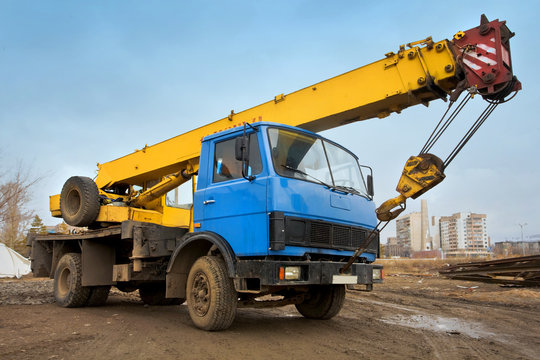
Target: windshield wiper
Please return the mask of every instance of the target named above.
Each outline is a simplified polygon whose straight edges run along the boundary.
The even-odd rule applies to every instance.
[[[362,196],[362,195],[358,190],[354,188],[349,186],[344,186],[338,185],[334,187],[342,191]]]
[[[314,180],[320,184],[333,189],[334,187],[311,175],[303,171],[296,168],[290,167],[292,166],[284,165],[282,164],[281,166],[288,170],[295,172],[310,178]]]
[[[310,178],[314,180],[318,183],[334,191],[339,191],[345,193],[357,193],[356,189],[351,188],[349,188],[355,191],[350,191],[348,187],[339,186],[335,186],[328,184],[317,178],[301,170],[292,167],[287,165],[282,164],[281,166],[288,170],[295,172]]]

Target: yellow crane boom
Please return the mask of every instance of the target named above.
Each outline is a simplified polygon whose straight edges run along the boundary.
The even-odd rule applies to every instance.
[[[98,175],[95,181],[99,188],[106,188],[118,183],[136,185],[185,169],[193,169],[197,167],[201,140],[204,136],[234,127],[263,120],[294,126],[317,132],[329,129],[353,122],[377,117],[382,118],[411,106],[431,101],[451,92],[456,87],[458,80],[455,75],[456,62],[447,40],[434,43],[429,38],[422,42],[424,46],[413,46],[407,50],[403,45],[397,53],[388,53],[383,59],[289,94],[282,94],[267,102],[236,114],[232,113],[228,116],[217,121],[151,146],[147,146],[133,153],[112,161],[98,165]]]

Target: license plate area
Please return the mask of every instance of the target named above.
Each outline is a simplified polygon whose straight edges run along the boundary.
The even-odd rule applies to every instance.
[[[357,284],[357,276],[351,275],[333,275],[332,282],[332,284]]]

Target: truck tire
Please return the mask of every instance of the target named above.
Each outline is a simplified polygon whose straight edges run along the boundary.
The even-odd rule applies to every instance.
[[[60,208],[63,220],[69,225],[83,227],[92,224],[97,217],[100,209],[99,195],[99,191],[94,181],[88,177],[74,176],[66,181],[62,189],[60,197]]]
[[[190,316],[193,322],[198,328],[211,331],[227,329],[232,323],[236,315],[238,297],[232,280],[228,275],[225,263],[222,259],[214,256],[204,256],[195,261],[188,275],[186,291],[187,297],[187,304]]]
[[[166,298],[166,287],[165,283],[153,283],[149,284],[144,284],[139,287],[139,294],[141,299],[145,304],[150,305],[179,305],[183,303],[186,299],[176,298]]]
[[[314,286],[310,288],[310,297],[303,302],[295,305],[297,309],[304,317],[312,319],[321,319],[325,320],[333,317],[338,314],[343,306],[345,295],[345,285],[326,285],[324,286]]]
[[[130,284],[121,283],[117,283],[116,286],[116,288],[120,291],[127,293],[130,293],[135,291],[138,290],[138,287],[134,285]]]
[[[86,304],[88,306],[101,306],[105,304],[107,300],[110,290],[111,286],[92,286],[94,287],[90,287],[90,294],[88,300]]]
[[[81,307],[87,304],[90,294],[90,288],[81,286],[82,273],[81,256],[79,253],[68,253],[63,255],[56,267],[54,279],[54,294],[57,304],[63,307]]]

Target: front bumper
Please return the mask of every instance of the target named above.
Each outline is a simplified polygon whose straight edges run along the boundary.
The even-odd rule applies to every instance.
[[[347,274],[341,275],[339,271],[345,264],[341,262],[319,261],[289,261],[267,260],[238,260],[236,264],[236,278],[243,279],[258,279],[261,286],[271,286],[282,285],[286,286],[297,285],[361,284],[368,285],[376,283],[383,283],[382,276],[378,279],[373,277],[373,269],[379,269],[382,274],[382,265],[358,263],[353,264]],[[296,280],[290,280],[280,279],[280,267],[300,267],[300,277]]]

